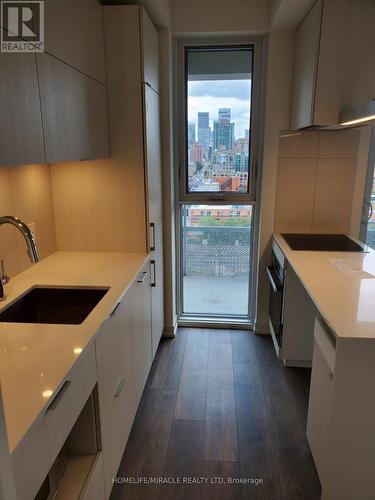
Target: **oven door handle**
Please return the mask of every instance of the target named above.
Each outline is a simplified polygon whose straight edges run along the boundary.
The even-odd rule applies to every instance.
[[[273,266],[268,266],[267,265],[266,270],[270,284],[274,292],[277,292],[282,290],[282,285],[276,282],[274,275],[274,270]]]

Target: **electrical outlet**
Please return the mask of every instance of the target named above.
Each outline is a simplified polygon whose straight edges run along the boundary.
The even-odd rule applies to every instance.
[[[29,228],[33,234],[36,239],[36,226],[35,222],[30,222],[32,223],[27,224]]]

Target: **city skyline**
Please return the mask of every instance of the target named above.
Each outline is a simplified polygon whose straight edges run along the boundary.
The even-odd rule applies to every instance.
[[[217,81],[188,81],[188,121],[190,124],[195,123],[196,135],[197,137],[198,117],[198,113],[209,113],[209,127],[213,130],[214,124],[219,118],[219,109],[230,108],[231,112],[231,122],[235,122],[235,138],[245,137],[245,132],[249,127],[250,120],[251,90],[251,80],[221,80]]]

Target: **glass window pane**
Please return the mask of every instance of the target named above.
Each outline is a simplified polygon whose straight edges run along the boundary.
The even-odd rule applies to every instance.
[[[183,314],[196,316],[233,317],[247,317],[249,313],[249,287],[251,276],[251,239],[252,205],[205,205],[182,205],[182,276]]]
[[[187,168],[187,178],[186,183],[188,192],[226,192],[247,193],[249,189],[249,167],[251,130],[250,125],[252,69],[253,51],[252,47],[222,48],[186,48],[187,95],[187,150],[186,154]]]

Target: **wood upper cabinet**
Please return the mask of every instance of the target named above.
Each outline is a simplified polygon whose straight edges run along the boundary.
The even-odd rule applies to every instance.
[[[65,161],[104,158],[109,156],[107,106],[106,87],[81,73],[70,66],[45,53],[37,55],[43,125],[45,138],[46,160],[50,163]]]
[[[103,15],[103,9],[98,0],[45,0],[45,51],[102,83],[106,83],[104,48]]]
[[[159,39],[158,32],[144,9],[140,8],[140,21],[141,43],[143,66],[142,64],[143,73],[142,80],[149,85],[157,92],[159,92]]]
[[[1,117],[0,124],[0,164],[4,165],[34,163],[45,163],[42,122],[35,54],[24,54],[0,53],[0,113]]]

